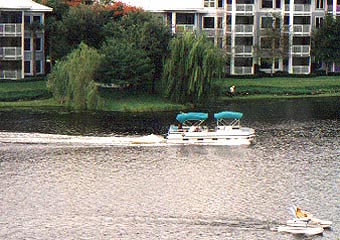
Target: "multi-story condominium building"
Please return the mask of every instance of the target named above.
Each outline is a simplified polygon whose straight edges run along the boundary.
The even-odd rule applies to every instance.
[[[174,0],[165,2],[149,0],[125,0],[124,2],[132,5],[139,6],[148,11],[154,12],[162,15],[166,23],[170,26],[173,33],[179,33],[185,31],[197,31],[204,32],[217,45],[224,49],[228,55],[228,72],[233,75],[245,75],[254,74],[259,71],[270,72],[272,73],[282,71],[292,74],[310,74],[312,69],[311,46],[311,36],[313,29],[319,27],[327,13],[335,15],[340,14],[340,0]],[[336,71],[336,65],[330,71]]]
[[[26,76],[40,75],[45,73],[45,52],[44,47],[45,43],[44,32],[42,25],[44,24],[44,13],[52,11],[52,9],[37,3],[30,0],[0,0],[0,79],[22,79]]]

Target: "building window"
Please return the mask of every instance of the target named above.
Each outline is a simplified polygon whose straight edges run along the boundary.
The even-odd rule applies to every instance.
[[[35,41],[35,50],[37,51],[41,51],[42,50],[42,46],[41,42],[42,44],[42,39],[40,38],[36,38]]]
[[[272,58],[261,58],[261,66],[260,64],[261,69],[270,69],[272,68],[273,60]],[[274,59],[274,68],[277,69],[279,68],[279,63],[278,59]]]
[[[316,9],[323,9],[324,7],[324,0],[316,0]]]
[[[254,0],[237,0],[237,4],[254,4]],[[232,4],[232,0],[230,0],[230,3],[228,4]]]
[[[26,24],[30,24],[31,20],[30,16],[24,16],[24,23]]]
[[[31,51],[31,42],[29,38],[25,38],[24,41],[24,50],[27,51]]]
[[[234,63],[236,67],[251,67],[253,63],[253,59],[251,58],[245,58],[239,57],[241,58],[235,58]]]
[[[281,0],[276,0],[275,4],[276,2],[276,6],[275,7],[279,9],[281,8]]]
[[[217,27],[218,29],[222,29],[223,27],[223,21],[222,17],[218,17]]]
[[[27,73],[31,73],[31,62],[29,61],[25,61],[24,64],[24,72]]]
[[[31,22],[31,17],[29,16],[24,16],[24,26],[25,30],[28,30],[29,26]]]
[[[262,0],[262,8],[273,8],[273,4],[272,0]]]
[[[316,28],[320,28],[322,26],[324,18],[322,17],[316,17],[315,20],[315,24]]]
[[[310,61],[309,57],[294,57],[293,60],[293,66],[308,66]]]
[[[38,60],[36,62],[36,73],[41,73],[42,68],[41,64],[42,66],[42,61]]]
[[[273,18],[271,17],[261,17],[261,28],[272,28],[273,26]]]
[[[236,24],[245,25],[252,25],[254,24],[254,20],[253,16],[236,16]]]
[[[223,8],[223,0],[218,0],[217,4],[219,5],[216,7],[220,8]]]
[[[204,0],[204,7],[215,7],[215,0]]]
[[[217,45],[219,48],[223,48],[223,38],[217,38]]]
[[[36,22],[41,23],[41,16],[33,16],[33,22]]]
[[[203,28],[215,28],[215,24],[214,17],[204,17],[203,26]]]
[[[310,37],[293,37],[293,45],[310,45],[311,42]]]
[[[176,16],[176,24],[187,24],[194,25],[194,23],[195,15],[190,13],[177,13]]]
[[[311,4],[311,0],[293,0],[295,1],[294,4],[299,4],[310,5]]]
[[[280,44],[280,43],[279,39],[272,40],[274,39],[270,37],[261,37],[260,44],[261,42],[261,49],[268,49],[279,48]]]

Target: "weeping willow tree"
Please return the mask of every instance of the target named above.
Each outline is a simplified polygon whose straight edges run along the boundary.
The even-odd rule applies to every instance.
[[[80,110],[93,109],[97,109],[98,99],[97,87],[94,81],[94,74],[98,67],[103,57],[94,49],[89,47],[85,44],[81,43],[78,48],[73,51],[67,56],[65,60],[58,62],[51,73],[48,76],[47,86],[52,93],[55,99],[57,99],[60,103],[68,105]]]
[[[191,33],[186,33],[171,40],[170,45],[170,55],[165,64],[163,74],[164,93],[166,98],[178,103],[195,103],[200,102],[203,98],[208,97],[210,92],[213,78],[220,77],[224,71],[225,63],[225,59],[221,50],[213,45],[213,43],[202,34],[198,35]]]

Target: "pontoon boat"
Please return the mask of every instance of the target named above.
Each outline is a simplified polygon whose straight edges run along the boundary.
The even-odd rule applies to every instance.
[[[224,112],[215,113],[214,116],[217,125],[213,128],[209,128],[208,126],[204,125],[205,121],[208,117],[208,113],[194,112],[182,113],[178,114],[176,118],[179,123],[178,125],[170,125],[166,139],[166,143],[179,144],[191,144],[214,145],[249,145],[255,141],[255,133],[254,129],[240,126],[240,119],[242,118],[243,114],[239,112],[223,111]]]

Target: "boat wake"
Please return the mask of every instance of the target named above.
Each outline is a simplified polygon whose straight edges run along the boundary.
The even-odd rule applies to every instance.
[[[151,134],[152,135],[138,136],[105,136],[101,137],[93,136],[82,136],[62,135],[54,134],[32,133],[22,133],[4,132],[0,132],[0,143],[30,144],[50,144],[73,145],[83,145],[90,146],[88,145],[99,146],[158,146],[166,144],[165,139],[163,136]]]

